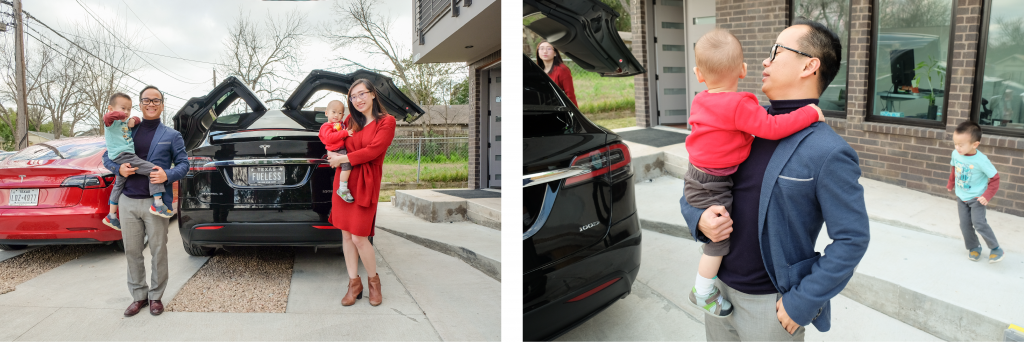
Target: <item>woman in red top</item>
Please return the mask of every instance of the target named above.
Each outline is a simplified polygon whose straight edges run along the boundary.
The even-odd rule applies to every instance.
[[[337,196],[332,196],[331,224],[343,231],[343,252],[350,281],[347,293],[342,300],[342,305],[347,306],[354,304],[356,300],[362,297],[362,284],[357,272],[360,257],[368,275],[369,299],[370,305],[377,306],[382,300],[379,276],[376,271],[375,252],[367,237],[374,235],[374,224],[381,184],[383,159],[395,135],[396,119],[384,111],[375,88],[370,81],[362,78],[353,83],[349,90],[348,102],[351,112],[345,124],[354,132],[345,142],[347,155],[328,153],[328,160],[331,166],[337,168],[334,184],[334,192],[338,191],[338,174],[341,170],[338,166],[347,162],[353,166],[349,180],[349,188],[355,199],[355,203],[348,203]]]
[[[549,43],[545,41],[538,44],[537,51],[537,63],[544,71],[555,83],[559,87],[563,90],[569,99],[578,107],[573,85],[572,75],[570,69],[563,63],[559,52]]]

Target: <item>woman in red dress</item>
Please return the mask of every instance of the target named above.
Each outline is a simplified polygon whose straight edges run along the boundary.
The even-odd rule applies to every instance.
[[[350,279],[347,293],[342,300],[342,305],[349,306],[362,297],[362,283],[357,272],[360,258],[368,275],[369,301],[372,306],[378,306],[382,301],[380,280],[376,270],[375,251],[367,237],[374,235],[374,223],[381,185],[383,159],[395,135],[396,121],[394,117],[386,113],[378,98],[378,93],[372,83],[365,79],[358,79],[349,89],[348,102],[351,112],[346,123],[353,133],[345,142],[347,155],[329,153],[328,160],[331,166],[337,169],[334,184],[334,193],[338,191],[338,174],[342,169],[336,168],[347,161],[352,167],[348,184],[352,195],[355,199],[355,203],[348,203],[337,196],[332,196],[331,223],[342,230],[343,238],[343,250],[348,275]]]
[[[572,75],[570,69],[564,64],[560,55],[559,51],[546,41],[542,41],[537,48],[537,63],[544,71],[555,83],[559,87],[563,90],[569,99],[578,107],[573,85]]]

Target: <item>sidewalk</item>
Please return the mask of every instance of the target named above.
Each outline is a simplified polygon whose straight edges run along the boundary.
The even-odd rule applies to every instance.
[[[466,221],[432,223],[396,207],[384,204],[378,206],[376,227],[389,233],[394,234],[431,249],[459,259],[494,279],[500,281],[501,263],[501,243],[500,230],[490,228]]]
[[[1024,299],[1018,295],[1024,287],[1024,218],[997,212],[989,212],[988,219],[1007,254],[1002,263],[988,264],[986,260],[975,262],[968,261],[958,225],[959,220],[954,199],[935,196],[861,177],[872,235],[868,251],[843,294],[851,299],[938,337],[949,340],[1001,340],[1008,324],[1024,324]],[[687,165],[685,143],[658,148],[627,142],[632,152],[634,168],[638,174],[636,188],[639,215],[643,229],[690,239],[689,231],[681,216],[678,203],[683,191],[682,175]],[[830,241],[824,228],[816,249],[821,252]],[[662,170],[643,167],[661,161]]]

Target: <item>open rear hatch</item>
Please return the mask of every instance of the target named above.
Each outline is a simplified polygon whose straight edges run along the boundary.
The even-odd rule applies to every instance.
[[[284,103],[283,112],[303,117],[296,120],[309,120],[309,116],[299,113],[313,95],[320,90],[328,90],[347,94],[350,86],[358,79],[367,79],[375,86],[380,96],[381,101],[387,112],[399,120],[411,122],[426,112],[399,90],[390,77],[364,70],[358,70],[349,74],[343,74],[321,70],[313,70],[300,84]]]
[[[603,76],[631,76],[645,72],[644,68],[621,39],[615,27],[615,22],[619,14],[608,6],[596,0],[524,0],[523,22],[525,26],[542,37],[548,42],[565,54],[585,70],[599,73]]]

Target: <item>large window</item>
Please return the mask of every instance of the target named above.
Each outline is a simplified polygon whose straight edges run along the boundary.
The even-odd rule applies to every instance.
[[[972,113],[980,125],[991,126],[993,131],[1007,135],[1024,136],[1024,9],[1019,0],[991,0],[985,7],[987,24],[983,24],[980,46],[981,57],[978,65]]]
[[[847,87],[850,16],[850,0],[792,0],[791,23],[801,17],[821,23],[837,34],[842,46],[842,50],[840,67],[836,76],[819,98],[819,105],[827,116],[846,117],[847,93]]]
[[[935,127],[941,127],[945,121],[944,109],[948,87],[946,68],[949,57],[950,32],[954,0],[879,0],[875,7],[873,72],[869,87],[871,102],[869,120]]]

